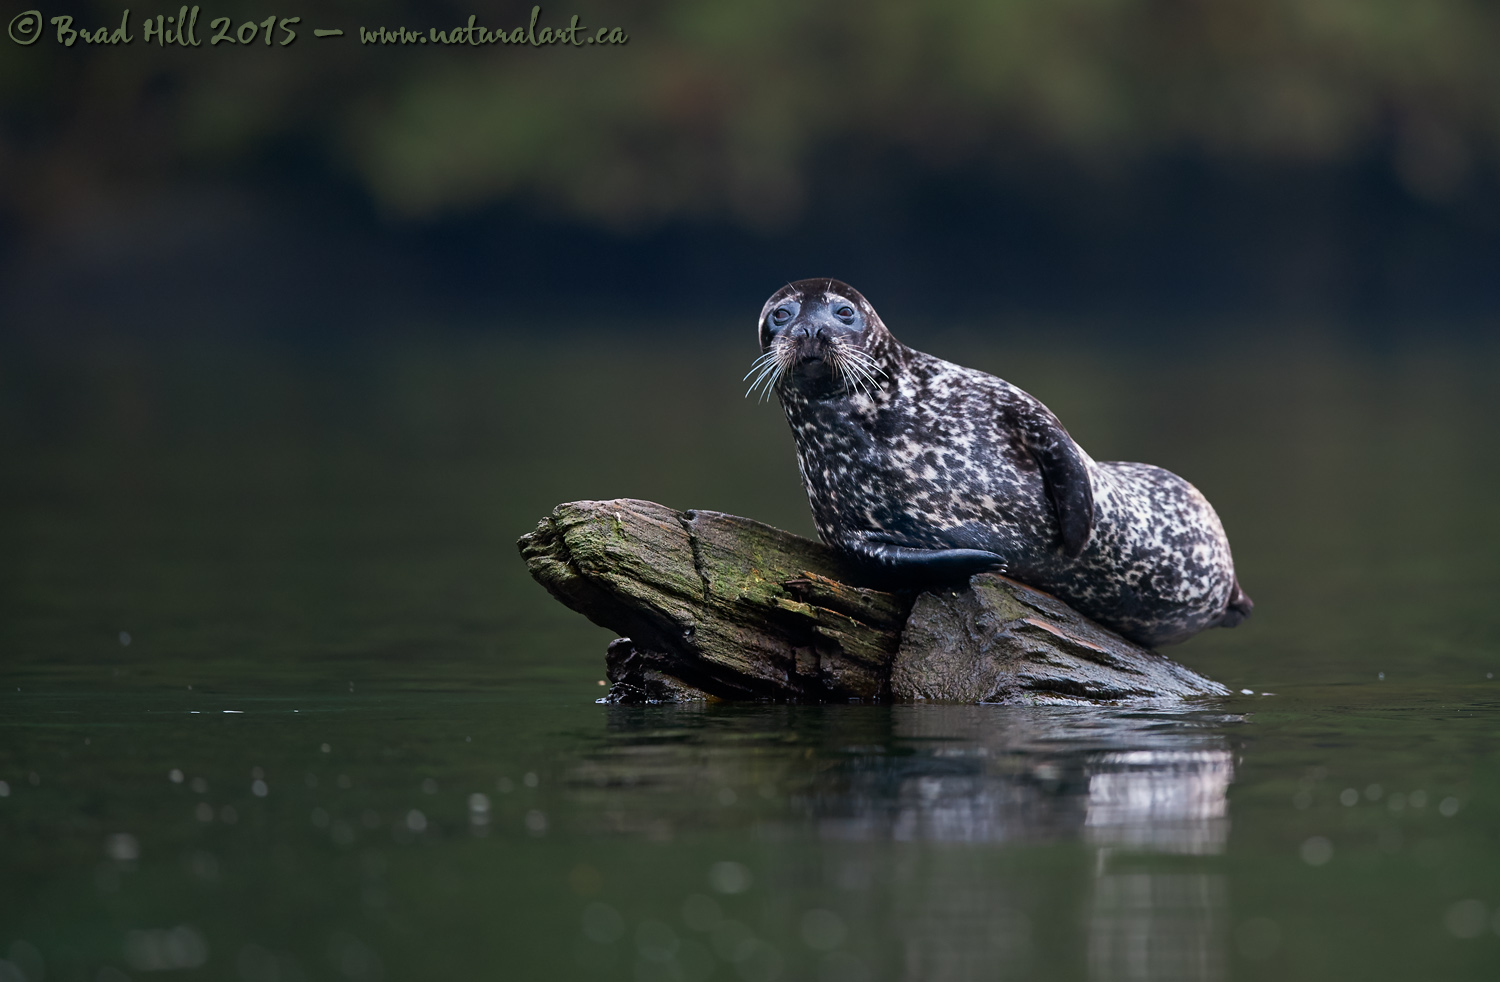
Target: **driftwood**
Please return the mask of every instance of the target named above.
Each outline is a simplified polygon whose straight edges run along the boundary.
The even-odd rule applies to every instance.
[[[517,543],[532,575],[562,603],[624,636],[608,645],[609,702],[658,702],[708,698],[819,701],[907,699],[1014,704],[1118,704],[1228,694],[1224,687],[1106,630],[1049,595],[994,573],[974,576],[965,587],[894,593],[865,587],[859,570],[822,544],[740,517],[708,511],[679,511],[648,501],[621,499],[564,503]]]

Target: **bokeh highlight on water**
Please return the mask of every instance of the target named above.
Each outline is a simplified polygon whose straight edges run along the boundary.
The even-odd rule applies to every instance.
[[[0,366],[0,872],[0,979],[382,979],[479,977],[684,980],[1490,978],[1500,960],[1500,770],[1495,545],[1496,352],[1479,346],[1371,351],[1330,339],[1262,339],[1253,350],[1130,351],[1045,333],[911,335],[918,346],[1003,375],[1043,398],[1096,457],[1157,462],[1193,479],[1221,511],[1257,613],[1242,629],[1210,633],[1172,652],[1239,694],[1171,711],[905,705],[633,707],[596,706],[606,633],[564,610],[528,579],[512,543],[558,500],[626,495],[744,514],[809,533],[789,437],[775,409],[741,400],[737,381],[754,352],[744,325],[727,325],[708,346],[685,334],[642,341],[577,330],[545,339],[444,333],[300,348],[268,342],[8,348]]]

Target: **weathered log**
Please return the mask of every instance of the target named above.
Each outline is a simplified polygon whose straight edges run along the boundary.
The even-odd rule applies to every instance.
[[[606,657],[612,702],[677,701],[706,698],[820,701],[918,699],[1017,704],[1056,703],[1113,704],[1227,694],[1227,689],[1088,620],[1055,598],[997,574],[980,574],[963,588],[893,593],[864,586],[860,570],[823,544],[738,516],[706,511],[679,511],[648,501],[619,499],[564,503],[517,543],[532,575],[562,603],[624,636],[611,644]]]

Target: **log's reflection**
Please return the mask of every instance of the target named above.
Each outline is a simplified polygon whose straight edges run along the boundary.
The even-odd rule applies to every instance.
[[[1208,980],[1226,977],[1225,934],[1228,886],[1222,874],[1203,872],[1164,872],[1128,869],[1130,854],[1155,853],[1211,855],[1223,852],[1228,838],[1227,791],[1233,777],[1233,760],[1226,749],[1170,750],[1153,749],[1111,752],[1100,756],[1090,777],[1084,839],[1100,848],[1088,933],[1089,975],[1094,980]]]
[[[1011,709],[1000,714],[988,707],[899,707],[893,711],[892,746],[908,751],[843,767],[843,780],[831,780],[809,789],[798,799],[825,837],[973,843],[1074,838],[1104,848],[1201,855],[1221,853],[1228,836],[1227,789],[1233,778],[1233,761],[1220,736],[1175,723],[1171,717],[1138,714]]]
[[[1102,754],[1091,763],[1083,839],[1093,844],[1159,852],[1202,855],[1222,853],[1228,836],[1227,791],[1233,777],[1233,763],[1229,751],[1222,749],[1193,750],[1135,750]]]
[[[602,812],[616,831],[669,835],[700,825],[723,827],[725,810],[673,807],[687,786],[698,799],[750,803],[755,839],[776,843],[785,868],[763,873],[786,890],[824,890],[837,897],[849,924],[881,925],[879,942],[892,950],[867,959],[865,978],[934,979],[1086,976],[1092,979],[1217,979],[1226,976],[1227,883],[1209,864],[1226,848],[1230,827],[1227,795],[1236,766],[1224,732],[1235,718],[1198,712],[915,705],[847,712],[781,707],[737,715],[672,711],[641,727],[642,717],[621,714],[606,745],[577,771],[580,784],[594,784],[613,804]]]
[[[1193,873],[1123,872],[1100,875],[1095,883],[1088,935],[1089,978],[1096,980],[1213,980],[1227,977],[1226,948],[1227,883],[1221,874]]]

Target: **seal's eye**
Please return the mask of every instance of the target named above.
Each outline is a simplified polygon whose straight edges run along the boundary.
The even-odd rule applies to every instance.
[[[837,308],[836,314],[842,318],[851,318],[855,315],[853,309],[847,305]]]
[[[783,325],[789,321],[792,315],[791,309],[784,307],[779,307],[774,309],[771,315],[772,323],[778,326]]]

